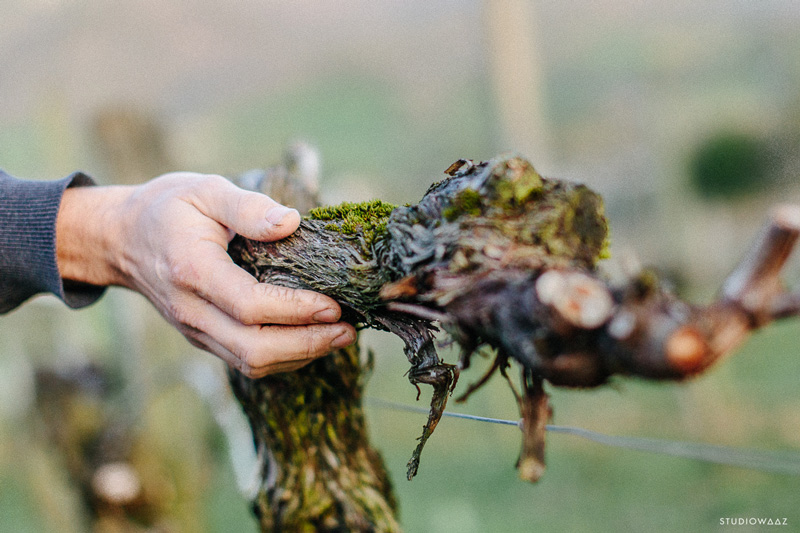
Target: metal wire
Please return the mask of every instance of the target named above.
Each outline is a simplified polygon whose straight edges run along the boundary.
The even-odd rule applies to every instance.
[[[603,445],[671,456],[760,471],[795,476],[800,476],[800,453],[788,450],[784,451],[755,450],[708,444],[639,437],[614,436],[576,427],[553,425],[547,425],[546,430],[552,433],[560,433],[580,437]],[[367,402],[381,408],[428,414],[428,409],[372,397],[368,397]],[[516,421],[445,411],[443,416],[504,425],[512,425],[521,428],[521,420]]]

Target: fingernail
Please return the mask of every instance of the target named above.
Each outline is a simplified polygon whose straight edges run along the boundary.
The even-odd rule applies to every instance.
[[[326,310],[319,311],[312,315],[312,319],[316,322],[332,323],[338,321],[339,317],[337,312],[331,308],[324,309]]]
[[[269,209],[266,214],[266,219],[270,224],[275,225],[279,225],[282,220],[291,212],[296,210],[282,205],[278,205]]]
[[[352,344],[356,340],[351,330],[347,330],[332,341],[330,345],[332,349],[336,349],[343,348]]]

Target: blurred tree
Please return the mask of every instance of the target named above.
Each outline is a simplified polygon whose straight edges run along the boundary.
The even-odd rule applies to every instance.
[[[693,188],[702,198],[709,200],[726,200],[756,194],[768,188],[773,180],[771,175],[769,149],[766,143],[753,134],[723,131],[710,137],[699,145],[690,158],[690,177]]]
[[[96,114],[91,129],[100,160],[104,162],[110,180],[118,184],[129,184],[140,183],[166,172],[172,168],[162,125],[156,117],[137,108],[119,105],[105,107]]]

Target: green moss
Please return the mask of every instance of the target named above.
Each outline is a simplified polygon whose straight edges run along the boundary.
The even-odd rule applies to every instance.
[[[315,208],[310,211],[307,218],[317,220],[344,220],[358,222],[380,218],[387,218],[396,207],[395,205],[384,202],[380,200],[372,200],[365,202],[357,203],[345,202],[335,206],[327,206]]]
[[[599,253],[597,259],[599,260],[603,260],[611,258],[611,254],[610,247],[611,246],[610,233],[607,233],[604,239]]]
[[[331,221],[325,227],[325,229],[348,235],[359,235],[363,240],[362,250],[367,257],[372,257],[372,245],[386,233],[386,226],[389,216],[396,206],[379,200],[366,201],[368,202],[355,203],[347,202],[334,206],[326,206],[313,209],[309,212],[308,219],[326,221]]]
[[[584,186],[579,185],[564,194],[557,203],[550,203],[543,212],[545,216],[538,217],[536,223],[530,225],[535,229],[538,241],[544,245],[551,256],[581,260],[592,266],[600,259],[608,257],[608,226],[604,214],[603,204],[600,197]]]
[[[525,202],[535,193],[542,190],[543,181],[540,175],[530,163],[523,159],[514,157],[499,165],[494,172],[494,179],[491,185],[493,189],[493,195],[499,203],[505,206],[521,205]]]
[[[444,209],[442,213],[445,219],[451,222],[463,215],[474,216],[480,216],[482,213],[482,199],[480,193],[476,190],[467,188],[459,192],[453,200],[451,205]]]

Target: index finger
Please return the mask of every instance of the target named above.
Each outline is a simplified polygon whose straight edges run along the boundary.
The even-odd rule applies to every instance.
[[[273,324],[294,325],[337,322],[341,315],[341,309],[334,299],[316,292],[300,289],[292,289],[266,283],[261,283],[243,269],[234,264],[223,248],[216,244],[207,241],[195,251],[195,257],[202,257],[203,260],[188,264],[177,272],[175,283],[197,294],[243,324]]]

